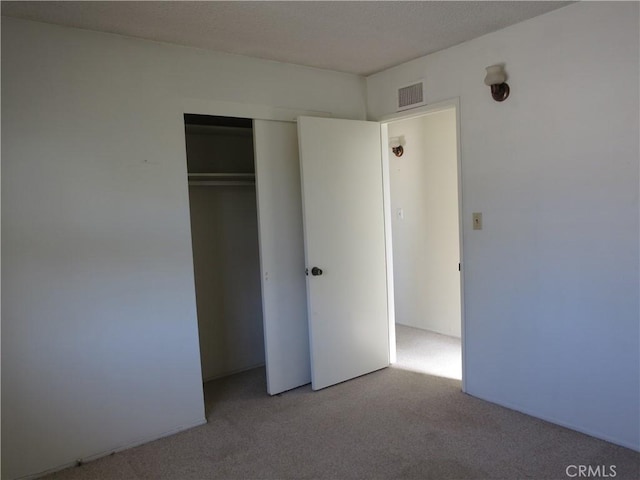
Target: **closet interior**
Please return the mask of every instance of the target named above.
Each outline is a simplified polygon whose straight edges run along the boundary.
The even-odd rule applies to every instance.
[[[258,229],[252,120],[187,114],[184,116],[195,285],[203,382],[260,366],[265,364]]]

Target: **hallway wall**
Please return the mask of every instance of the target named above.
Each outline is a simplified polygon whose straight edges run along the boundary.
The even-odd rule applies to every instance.
[[[460,257],[459,241],[458,186],[456,116],[454,108],[420,117],[391,123],[388,127],[389,137],[402,137],[404,144],[404,154],[400,158],[390,153],[390,170],[395,302],[396,323],[457,337],[461,335],[460,275],[458,268]]]

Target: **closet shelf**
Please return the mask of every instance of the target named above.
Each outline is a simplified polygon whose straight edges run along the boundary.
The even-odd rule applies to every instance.
[[[255,185],[255,174],[251,173],[188,173],[188,181],[189,185],[206,186],[251,186]]]

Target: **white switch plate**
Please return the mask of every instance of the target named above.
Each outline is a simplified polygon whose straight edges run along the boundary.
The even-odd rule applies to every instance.
[[[472,214],[473,222],[473,230],[482,230],[482,213],[480,212],[475,212]]]

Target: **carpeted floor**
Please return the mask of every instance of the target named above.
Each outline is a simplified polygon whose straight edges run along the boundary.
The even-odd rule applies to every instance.
[[[393,367],[405,370],[417,372],[439,377],[462,380],[462,361],[461,342],[459,338],[451,337],[400,325],[396,326],[397,360]]]
[[[48,476],[49,480],[130,479],[433,479],[567,479],[567,466],[574,465],[602,466],[612,478],[610,467],[615,465],[615,479],[640,479],[640,455],[636,452],[464,395],[460,389],[460,340],[406,327],[398,327],[398,362],[395,366],[313,393],[308,385],[274,397],[267,396],[264,369],[259,369],[207,383],[205,389],[207,424],[163,439]],[[432,353],[431,359],[417,353],[425,350]]]

